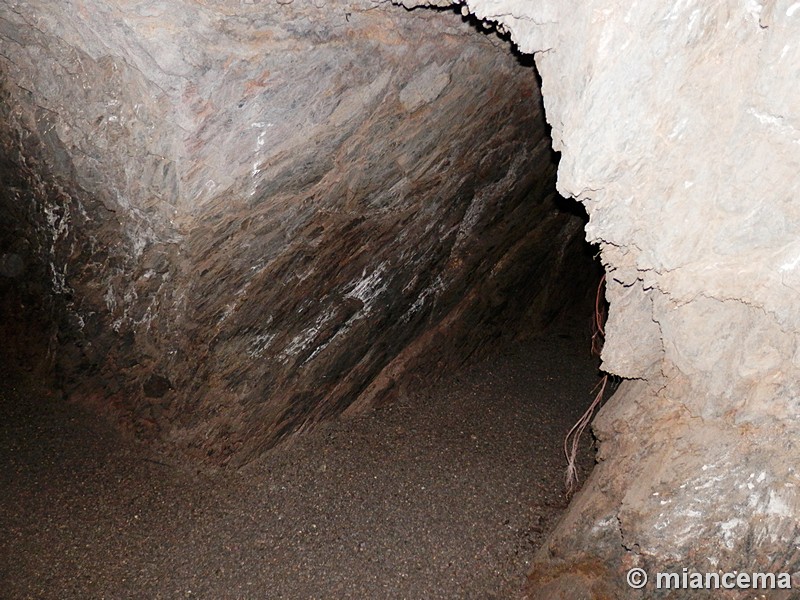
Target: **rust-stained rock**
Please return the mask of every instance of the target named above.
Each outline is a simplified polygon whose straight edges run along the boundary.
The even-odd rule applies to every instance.
[[[408,373],[430,378],[466,357],[504,329],[544,320],[562,304],[561,291],[588,285],[581,275],[565,277],[584,222],[555,207],[555,164],[532,65],[513,56],[499,39],[480,34],[454,13],[410,12],[387,3],[335,2],[319,8],[310,3],[140,2],[39,0],[0,7],[0,64],[4,102],[3,175],[21,180],[2,191],[3,211],[27,211],[27,220],[3,234],[4,271],[13,270],[17,255],[34,266],[27,279],[52,290],[38,295],[57,324],[46,324],[60,380],[74,399],[83,400],[143,435],[156,436],[203,462],[240,464],[292,433],[349,409],[354,412],[402,386]],[[15,307],[17,284],[4,284]]]

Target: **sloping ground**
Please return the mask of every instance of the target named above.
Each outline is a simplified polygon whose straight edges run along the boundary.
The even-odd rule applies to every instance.
[[[584,340],[560,334],[538,339],[500,354],[444,379],[441,385],[354,419],[327,424],[233,473],[199,474],[122,440],[105,427],[26,378],[4,373],[0,432],[0,595],[6,598],[409,598],[509,598],[520,593],[533,552],[564,507],[562,437],[586,406],[598,375]],[[591,462],[590,446],[583,442],[583,473]]]

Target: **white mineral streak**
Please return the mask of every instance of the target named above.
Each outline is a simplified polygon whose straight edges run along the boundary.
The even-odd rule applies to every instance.
[[[376,300],[387,288],[387,283],[383,276],[386,269],[386,263],[381,263],[375,269],[370,272],[365,269],[360,280],[353,282],[345,295],[348,298],[352,298],[360,300],[363,304],[362,310],[365,315],[370,313]]]

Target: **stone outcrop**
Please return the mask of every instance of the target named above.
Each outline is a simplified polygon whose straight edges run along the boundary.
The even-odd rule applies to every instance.
[[[800,316],[800,255],[797,196],[800,191],[800,44],[800,4],[788,0],[704,2],[527,2],[523,0],[467,0],[462,9],[506,31],[522,52],[535,54],[555,149],[561,152],[557,185],[562,194],[580,199],[589,213],[588,240],[599,243],[608,275],[610,308],[603,368],[628,379],[595,421],[600,464],[547,545],[534,572],[531,597],[632,597],[624,573],[633,566],[664,570],[797,572],[800,568],[797,546],[800,496],[797,408]],[[640,597],[661,597],[650,585]]]
[[[38,0],[6,3],[0,9],[0,67],[3,73],[3,210],[14,225],[3,231],[3,287],[6,317],[28,306],[29,315],[18,322],[39,322],[61,384],[72,398],[90,404],[140,435],[156,438],[209,465],[241,464],[288,435],[347,410],[356,411],[400,388],[410,373],[425,379],[459,362],[504,330],[546,320],[573,286],[588,288],[591,274],[564,276],[579,258],[583,220],[556,208],[555,164],[533,67],[512,55],[500,40],[480,34],[454,12],[408,11],[385,3],[143,2]],[[18,353],[27,336],[9,330]]]

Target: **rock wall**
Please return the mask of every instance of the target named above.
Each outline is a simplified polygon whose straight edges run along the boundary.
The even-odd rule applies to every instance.
[[[584,222],[556,208],[555,166],[533,67],[510,55],[507,46],[474,30],[454,12],[406,11],[385,2],[152,2],[35,0],[0,6],[0,64],[6,121],[2,134],[4,187],[0,203],[17,224],[3,233],[2,251],[32,265],[25,276],[4,279],[8,318],[18,308],[23,281],[52,292],[39,302],[60,382],[73,398],[92,405],[140,435],[157,438],[209,465],[241,464],[288,435],[346,410],[355,411],[403,386],[409,372],[425,379],[459,362],[507,328],[548,319],[572,287],[589,288],[589,273],[563,276]],[[28,339],[15,333],[20,348]]]
[[[601,462],[542,552],[532,578],[531,597],[633,597],[624,573],[635,565],[654,570],[797,572],[800,568],[797,515],[800,510],[798,423],[800,260],[798,191],[800,187],[800,4],[789,0],[620,2],[616,0],[581,1],[467,0],[461,8],[505,31],[523,52],[535,54],[555,149],[561,153],[557,185],[562,194],[580,199],[590,215],[587,238],[600,245],[608,276],[609,317],[603,369],[628,379],[594,422]],[[651,584],[638,597],[661,597]]]

